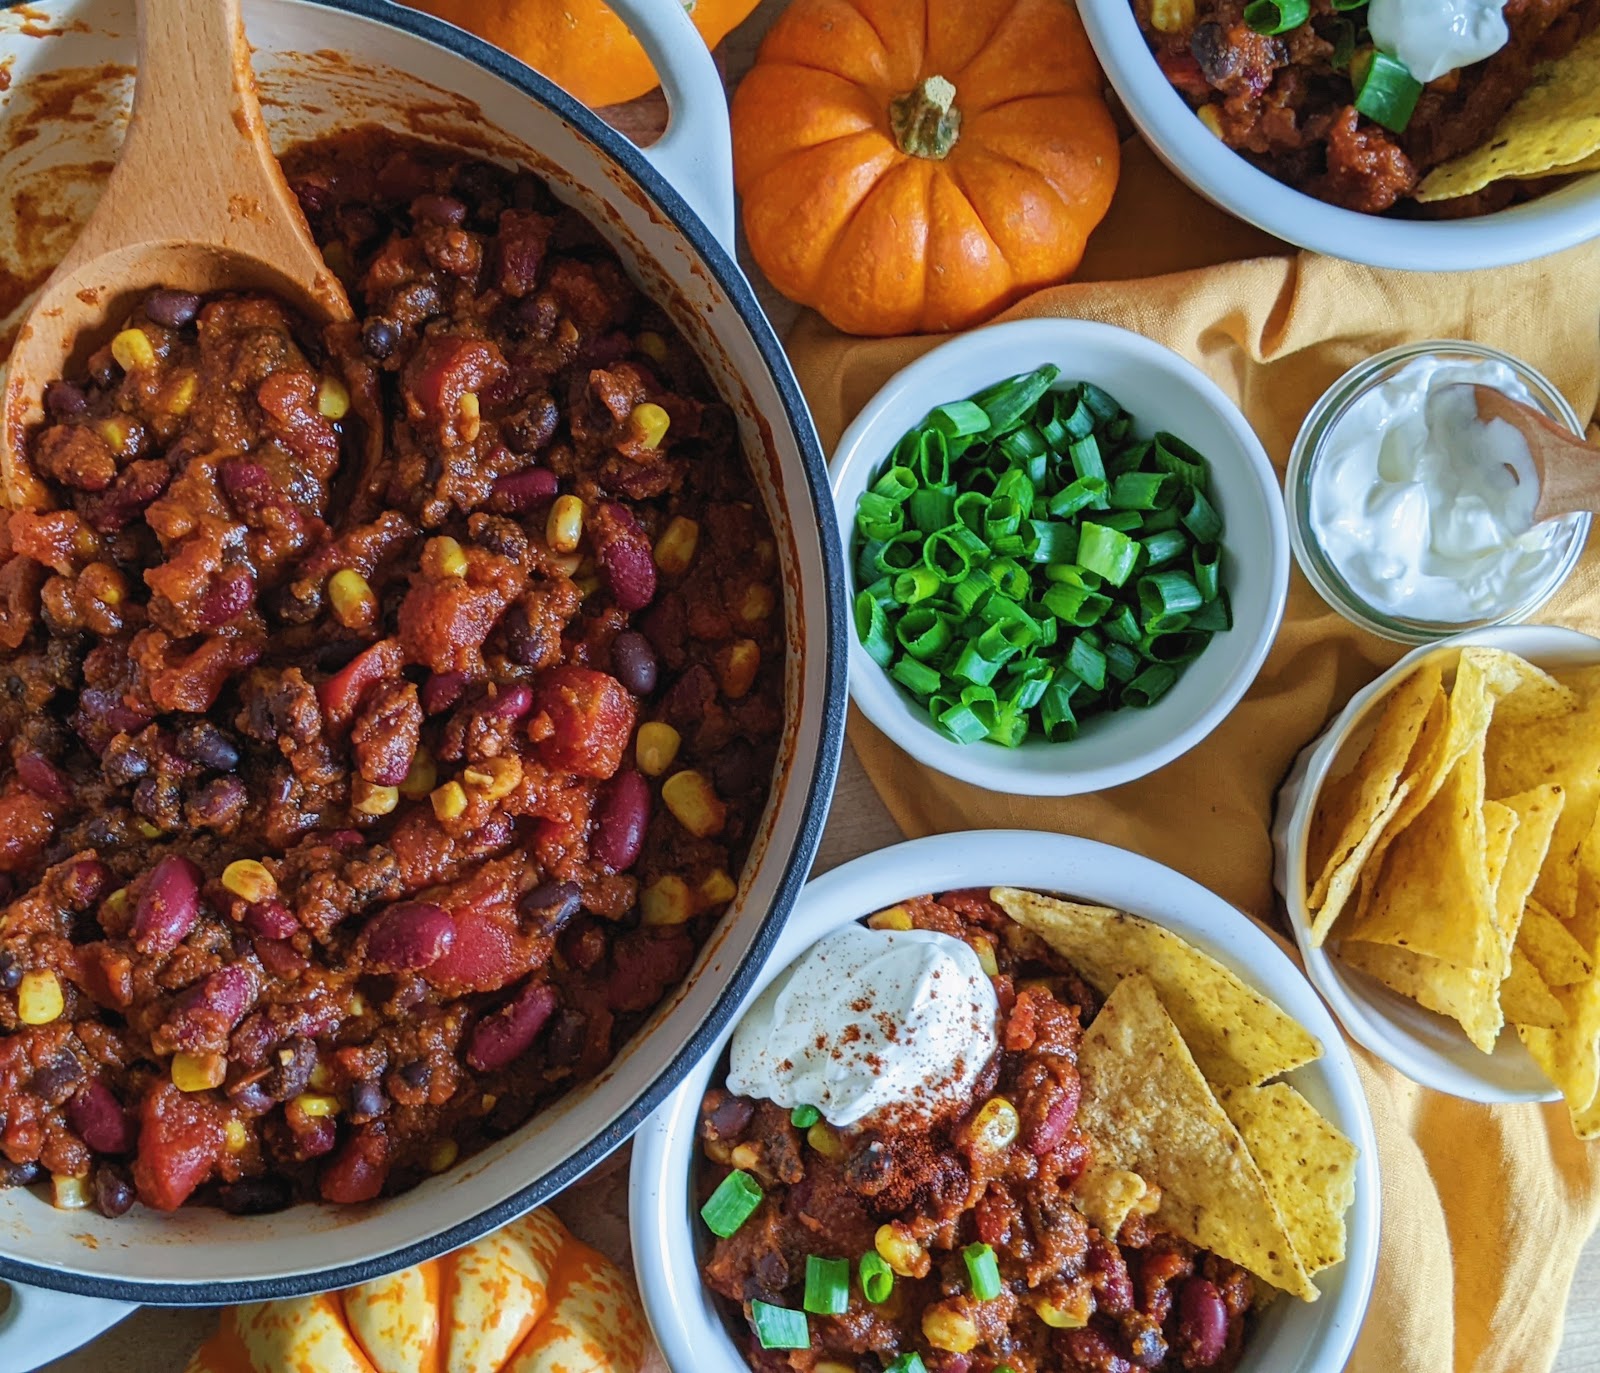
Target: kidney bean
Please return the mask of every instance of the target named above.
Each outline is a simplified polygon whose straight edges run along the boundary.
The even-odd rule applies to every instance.
[[[63,1053],[50,1063],[35,1071],[29,1083],[29,1089],[32,1093],[53,1106],[59,1106],[66,1102],[83,1077],[83,1069],[70,1054]]]
[[[579,910],[581,902],[580,891],[576,884],[565,882],[546,882],[534,888],[522,896],[519,902],[519,910],[539,935],[550,937],[556,935]]]
[[[365,933],[366,962],[370,969],[381,972],[415,971],[429,967],[449,952],[455,941],[455,923],[448,911],[433,903],[408,901],[395,904],[378,913],[367,925]]]
[[[557,999],[556,992],[548,983],[536,982],[527,985],[507,1004],[475,1025],[467,1038],[465,1058],[469,1066],[479,1071],[493,1071],[506,1068],[529,1049],[555,1010]]]
[[[324,1156],[332,1152],[338,1141],[336,1121],[329,1117],[301,1117],[291,1120],[290,1126],[294,1140],[294,1153],[296,1158],[303,1161]]]
[[[1228,1318],[1221,1296],[1216,1286],[1207,1279],[1196,1276],[1186,1280],[1179,1292],[1177,1342],[1186,1369],[1213,1367],[1224,1353],[1228,1332]]]
[[[180,757],[206,768],[221,771],[232,771],[238,764],[240,756],[238,749],[220,729],[205,720],[182,727],[177,733],[173,744]]]
[[[417,1091],[427,1090],[432,1081],[432,1065],[425,1059],[418,1059],[404,1064],[398,1071],[398,1075],[406,1085]]]
[[[631,768],[620,771],[603,786],[595,809],[595,831],[590,843],[591,857],[606,870],[613,873],[625,871],[638,860],[650,818],[651,796],[649,788],[641,774]]]
[[[233,963],[218,969],[197,983],[185,989],[177,998],[166,1028],[179,1047],[194,1049],[218,1042],[234,1028],[253,1005],[258,991],[255,976],[245,964]]]
[[[292,1204],[293,1198],[290,1185],[286,1179],[276,1176],[261,1176],[242,1179],[218,1188],[218,1201],[223,1209],[232,1215],[250,1215],[265,1214],[283,1210]]]
[[[300,930],[299,921],[290,909],[278,900],[265,900],[252,903],[245,907],[242,914],[241,923],[247,932],[257,938],[272,941],[287,940]]]
[[[229,622],[245,610],[254,598],[256,586],[253,575],[244,568],[233,568],[221,574],[203,597],[199,613],[202,624],[209,628],[216,628]]]
[[[143,305],[144,314],[152,321],[166,328],[177,330],[183,328],[194,320],[199,312],[203,300],[197,294],[171,289],[158,289],[147,296]]]
[[[753,1118],[755,1105],[752,1099],[727,1093],[721,1093],[716,1103],[706,1116],[702,1124],[702,1132],[710,1138],[724,1141],[741,1137]]]
[[[467,205],[455,197],[430,193],[421,195],[412,201],[410,211],[414,220],[450,227],[460,226],[467,218]]]
[[[583,972],[591,971],[606,956],[609,940],[604,923],[587,916],[570,925],[563,933],[560,943],[561,954],[572,966]]]
[[[1037,1157],[1042,1158],[1058,1148],[1076,1119],[1081,1093],[1081,1082],[1074,1070],[1065,1068],[1071,1075],[1059,1084],[1059,1090],[1051,1092],[1047,1106],[1041,1111],[1026,1109],[1034,1105],[1032,1101],[1025,1102],[1024,1119],[1026,1123],[1024,1145]]]
[[[1091,1274],[1099,1309],[1113,1316],[1119,1316],[1134,1309],[1134,1295],[1131,1279],[1120,1248],[1112,1241],[1102,1236],[1097,1236],[1089,1241],[1086,1257],[1086,1265]]]
[[[501,427],[502,436],[509,447],[523,455],[537,454],[551,442],[560,424],[560,412],[553,398],[546,393],[533,398],[525,409],[506,418]],[[543,314],[546,307],[535,298],[520,303],[515,312],[521,323],[537,327],[543,326]]]
[[[514,722],[523,718],[531,711],[533,704],[533,695],[530,687],[525,684],[518,683],[508,687],[501,687],[493,697],[485,697],[478,707],[478,713],[486,718],[500,719]]]
[[[48,802],[58,805],[66,805],[71,799],[70,783],[64,773],[41,754],[28,750],[20,753],[16,760],[16,777],[26,789]]]
[[[251,1117],[264,1115],[275,1107],[276,1103],[268,1093],[263,1089],[259,1080],[249,1079],[227,1088],[228,1098],[240,1112]]]
[[[1091,1327],[1065,1332],[1064,1344],[1067,1354],[1079,1367],[1096,1370],[1096,1373],[1131,1373],[1131,1367],[1128,1361],[1115,1351],[1104,1335]]]
[[[498,477],[491,488],[491,499],[496,509],[506,513],[522,513],[536,506],[553,500],[558,493],[559,483],[555,473],[545,468],[533,467]]]
[[[381,1126],[369,1124],[358,1128],[347,1141],[337,1156],[324,1167],[318,1183],[325,1200],[340,1203],[353,1203],[374,1200],[381,1192],[388,1174],[388,1142]]]
[[[628,630],[620,633],[613,640],[611,650],[612,673],[635,696],[646,697],[655,692],[659,675],[656,654],[648,639],[637,631]]]
[[[77,861],[66,874],[62,883],[62,897],[72,908],[82,910],[94,906],[106,892],[111,883],[111,873],[104,863],[92,858]]]
[[[124,1169],[114,1165],[102,1163],[96,1169],[94,1175],[95,1204],[100,1213],[108,1218],[119,1218],[131,1208],[136,1198],[136,1193]]]
[[[596,557],[614,601],[621,610],[630,613],[645,609],[656,596],[657,572],[650,543],[630,511],[624,507],[612,504],[602,508],[611,517],[597,526],[606,532],[603,537],[597,536]]]
[[[157,863],[147,878],[135,909],[134,924],[134,943],[139,952],[148,956],[162,956],[173,951],[192,930],[197,919],[201,873],[194,863],[182,855],[168,854]]]
[[[433,673],[422,686],[422,701],[425,713],[429,715],[439,714],[451,708],[463,695],[467,682],[467,675],[462,672]]]
[[[81,414],[87,409],[88,401],[86,394],[80,386],[64,380],[51,380],[46,386],[44,396],[45,409],[52,419],[62,420]]]
[[[138,1134],[135,1122],[107,1086],[98,1080],[86,1084],[66,1105],[65,1114],[68,1123],[90,1149],[100,1154],[117,1155],[132,1152],[137,1142]]]

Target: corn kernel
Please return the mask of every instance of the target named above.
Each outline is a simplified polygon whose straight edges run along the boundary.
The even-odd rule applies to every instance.
[[[686,517],[676,516],[671,521],[654,546],[654,558],[659,570],[669,575],[680,575],[687,571],[693,561],[698,543],[699,529],[697,522]]]
[[[359,991],[354,991],[350,996],[348,1003],[348,1012],[350,1017],[357,1018],[366,1015],[369,1009],[364,997]]]
[[[999,976],[999,968],[994,943],[983,935],[974,935],[967,941],[976,953],[979,963],[986,975],[992,978]]]
[[[738,616],[746,625],[754,625],[769,619],[773,613],[776,605],[775,595],[771,587],[765,583],[753,583],[746,590],[738,608]]]
[[[492,1093],[484,1093],[480,1099],[479,1108],[480,1113],[487,1114],[492,1111],[497,1104],[499,1099],[497,1095]]]
[[[411,800],[418,800],[430,793],[437,783],[437,765],[430,751],[424,746],[419,746],[414,754],[406,778],[398,785],[400,794]]]
[[[724,904],[732,900],[737,891],[737,885],[725,870],[717,869],[701,881],[698,894],[703,906],[711,906]]]
[[[131,899],[127,887],[120,887],[107,896],[102,905],[102,917],[108,917],[114,922],[121,920],[127,915]]]
[[[566,553],[552,557],[552,562],[555,568],[568,578],[575,578],[580,574],[585,560],[582,555],[576,552]]]
[[[439,536],[429,540],[424,550],[423,565],[425,571],[436,578],[458,578],[467,576],[468,564],[466,554],[457,540],[448,536]]]
[[[271,872],[257,860],[237,860],[225,866],[221,878],[221,885],[230,893],[252,903],[271,899],[277,895],[278,885]]]
[[[443,1139],[433,1145],[427,1159],[427,1167],[430,1172],[436,1174],[446,1171],[457,1161],[460,1151],[458,1143],[451,1139]]]
[[[847,1149],[837,1131],[825,1121],[819,1120],[809,1127],[806,1134],[807,1143],[819,1156],[832,1161],[842,1161],[847,1155]]]
[[[1215,106],[1211,104],[1201,105],[1196,113],[1199,122],[1211,133],[1219,139],[1223,138],[1223,128],[1220,114]]]
[[[730,700],[741,700],[752,687],[759,669],[761,656],[759,647],[753,640],[741,639],[731,645],[719,655],[719,684],[725,697]]]
[[[349,412],[351,399],[348,389],[340,379],[331,376],[327,376],[322,379],[317,391],[317,405],[319,413],[326,419],[336,422],[343,419]]]
[[[326,1060],[319,1058],[308,1077],[308,1084],[315,1093],[329,1093],[334,1085],[334,1077],[331,1068]],[[294,1061],[294,1056],[291,1050],[290,1057],[285,1061],[285,1066]]]
[[[478,395],[471,391],[462,393],[458,401],[458,429],[462,440],[468,444],[477,439],[481,430],[481,407]]]
[[[658,332],[646,330],[640,333],[636,341],[639,350],[654,363],[663,364],[668,360],[669,353],[666,341]]]
[[[376,596],[366,578],[356,569],[344,568],[333,573],[328,582],[328,596],[334,615],[344,627],[355,630],[362,630],[372,626],[379,609]]]
[[[881,930],[905,931],[913,928],[913,920],[908,910],[902,905],[896,905],[875,913],[868,918],[866,923],[871,928]]]
[[[856,1365],[847,1365],[833,1360],[825,1360],[814,1365],[812,1373],[856,1373]]]
[[[52,1190],[52,1204],[58,1209],[69,1210],[84,1209],[92,1205],[93,1191],[88,1178],[55,1173],[51,1178]]]
[[[360,814],[373,817],[388,815],[397,808],[399,797],[398,786],[373,784],[357,776],[352,785],[351,808]]]
[[[1195,0],[1152,0],[1150,18],[1151,27],[1161,33],[1178,33],[1187,31],[1194,25],[1196,14]]]
[[[992,1153],[998,1153],[1009,1147],[1017,1138],[1020,1128],[1020,1121],[1015,1107],[1005,1097],[995,1096],[985,1103],[967,1126],[966,1134],[973,1147]]]
[[[95,562],[86,567],[79,578],[78,584],[80,589],[99,603],[114,608],[120,605],[126,598],[127,582],[119,570],[107,563]]]
[[[128,328],[115,335],[110,344],[112,357],[124,372],[132,372],[137,369],[151,367],[157,361],[154,349],[148,336],[140,328]]]
[[[215,1053],[194,1054],[181,1052],[174,1055],[170,1069],[171,1080],[178,1089],[186,1093],[200,1092],[221,1086],[226,1076],[227,1061],[223,1055]]]
[[[497,801],[510,794],[522,782],[523,768],[520,757],[513,753],[489,759],[473,764],[463,771],[462,780],[466,786],[491,801]]]
[[[963,1354],[972,1350],[978,1342],[979,1331],[971,1316],[947,1303],[940,1303],[925,1309],[920,1325],[924,1336],[933,1348],[948,1352]]]
[[[697,771],[685,770],[675,774],[662,785],[662,798],[668,809],[683,827],[696,837],[705,838],[720,833],[726,821],[726,806],[716,795],[709,781]]]
[[[225,1144],[228,1151],[235,1154],[243,1153],[249,1142],[249,1132],[244,1123],[236,1118],[230,1118],[226,1123],[224,1128]]]
[[[24,972],[17,991],[18,1016],[22,1023],[30,1025],[44,1025],[55,1021],[64,1011],[63,991],[55,971],[47,969]]]
[[[1035,1297],[1032,1302],[1033,1309],[1044,1324],[1055,1329],[1077,1329],[1086,1326],[1091,1313],[1087,1290],[1070,1293]]]
[[[646,722],[639,727],[635,741],[636,760],[641,771],[648,776],[660,776],[672,765],[681,745],[681,736],[675,728],[662,722]]]
[[[183,372],[169,388],[164,398],[165,409],[170,415],[180,418],[186,415],[192,407],[197,394],[198,386],[197,378],[193,372]]]
[[[730,1160],[734,1167],[753,1172],[759,1171],[761,1162],[761,1153],[754,1145],[747,1143],[741,1143],[731,1151]]]
[[[669,874],[658,879],[645,888],[640,897],[642,924],[657,927],[680,925],[689,920],[694,912],[693,895],[686,881],[681,877]]]
[[[163,832],[160,827],[145,819],[140,819],[136,824],[135,828],[142,837],[149,840],[153,840],[160,837]]]
[[[134,432],[133,422],[124,416],[110,416],[100,421],[95,427],[96,431],[100,436],[117,455],[126,456],[130,453]]]
[[[906,1278],[919,1278],[927,1275],[931,1268],[931,1260],[923,1246],[915,1240],[900,1222],[890,1222],[879,1227],[874,1236],[874,1248],[897,1275]]]
[[[454,820],[463,814],[467,805],[467,797],[462,785],[454,780],[440,786],[431,792],[430,799],[436,817],[442,821]]]
[[[330,1094],[309,1092],[295,1097],[291,1103],[304,1117],[317,1118],[332,1117],[339,1114],[341,1108],[338,1098]]]
[[[648,449],[658,449],[670,426],[670,415],[660,406],[649,401],[634,407],[629,418],[634,432],[644,447]]]
[[[581,538],[586,510],[583,501],[571,494],[558,496],[551,506],[546,525],[546,540],[552,551],[563,554],[573,552],[577,548]]]

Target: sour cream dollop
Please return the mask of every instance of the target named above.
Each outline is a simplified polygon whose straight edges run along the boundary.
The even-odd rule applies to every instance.
[[[1311,477],[1310,522],[1318,544],[1354,592],[1379,612],[1411,619],[1458,623],[1493,617],[1521,605],[1539,590],[1562,557],[1569,530],[1566,519],[1531,524],[1539,483],[1525,439],[1505,421],[1481,422],[1471,393],[1442,390],[1457,383],[1485,384],[1536,408],[1538,403],[1513,368],[1492,360],[1462,361],[1427,355],[1413,361],[1352,403],[1326,438]]]
[[[1400,60],[1417,80],[1424,83],[1492,56],[1507,44],[1510,35],[1503,13],[1505,0],[1371,0],[1368,10],[1368,25],[1376,47]]]
[[[969,944],[932,930],[888,931],[851,925],[823,939],[774,981],[745,1013],[732,1039],[728,1088],[739,1095],[767,1099],[785,1107],[813,1105],[832,1126],[846,1127],[883,1108],[905,1108],[931,1117],[942,1103],[966,1097],[998,1047],[998,1005],[994,987]]]

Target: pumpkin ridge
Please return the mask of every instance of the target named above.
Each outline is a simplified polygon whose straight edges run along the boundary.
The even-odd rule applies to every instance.
[[[770,64],[773,70],[788,68],[829,78],[845,86],[861,91],[870,97],[873,103],[884,103],[885,111],[881,118],[875,121],[874,127],[888,128],[886,102],[894,94],[886,84],[861,82],[836,70],[811,63],[786,59],[782,62]]]
[[[1074,208],[1074,202],[1066,197],[1051,177],[1037,167],[1024,162],[1009,154],[988,146],[970,152],[969,156],[973,158],[983,158],[1012,167],[1028,175],[1044,185],[1063,207],[1070,211]],[[962,190],[968,197],[982,222],[982,212],[978,210],[978,201],[968,193],[966,184],[962,181]],[[994,237],[986,221],[984,231]]]
[[[864,211],[884,190],[890,179],[910,157],[897,149],[893,160],[876,179],[870,188],[837,226],[833,242],[824,258],[819,276],[825,275],[835,270],[835,258],[848,238],[851,228]]]
[[[1010,260],[985,216],[980,199],[972,193],[959,165],[951,164],[947,169],[952,185],[967,202],[992,247],[996,257],[1011,270]],[[981,150],[977,155],[985,155],[987,150]],[[1052,193],[1059,195],[1051,185]]]
[[[993,136],[983,136],[975,127],[973,151],[1023,170],[1045,183],[1071,214],[1079,205],[1079,198],[1072,189],[1059,186],[1047,162],[1027,162],[996,146]],[[1098,105],[1094,97],[1082,94],[1063,93],[1058,95],[1024,97],[1003,104],[974,117],[975,124],[988,120],[1011,105],[1031,101],[1084,101],[1093,108]],[[1120,166],[1120,145],[1112,128],[1108,144],[1111,154]],[[1103,216],[1115,191],[1116,182],[1114,178],[1100,212]],[[1001,132],[1009,135],[1015,131],[1006,130]]]
[[[949,78],[960,91],[962,77],[978,59],[1022,6],[1025,0],[1011,0],[1010,4],[1001,12],[990,29],[985,33],[982,39],[973,49],[972,54],[958,70],[949,74]],[[925,24],[924,67],[932,65],[927,56],[932,40],[931,26],[932,22],[930,11],[925,10]],[[1072,0],[1064,0],[1065,4]]]

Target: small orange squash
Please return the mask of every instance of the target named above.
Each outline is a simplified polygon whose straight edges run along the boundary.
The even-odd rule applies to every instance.
[[[647,56],[620,19],[600,0],[406,0],[411,5],[483,37],[528,64],[587,105],[597,107],[630,101],[654,89],[660,82]],[[709,47],[714,47],[755,8],[759,0],[680,0]]]
[[[732,103],[735,175],[752,255],[776,288],[851,334],[879,335],[953,330],[977,323],[1029,291],[1065,280],[1082,259],[1087,238],[1108,209],[1120,166],[1117,135],[1102,96],[1102,78],[1072,0],[794,0],[769,33]]]
[[[196,1354],[186,1373],[638,1373],[648,1344],[643,1319],[629,1282],[612,1262],[576,1240],[552,1214],[541,1209],[445,1257],[360,1286],[322,1295],[239,1306],[225,1311],[218,1334]]]

